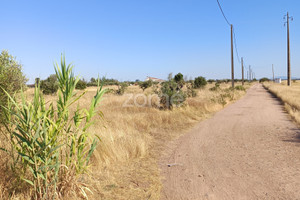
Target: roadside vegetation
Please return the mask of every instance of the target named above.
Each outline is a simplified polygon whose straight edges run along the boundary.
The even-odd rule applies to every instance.
[[[145,81],[121,82],[103,77],[98,79],[93,78],[87,83],[72,74],[72,66],[67,66],[63,58],[60,66],[56,66],[56,73],[43,81],[36,80],[40,85],[19,92],[22,87],[18,87],[6,94],[6,100],[0,103],[6,114],[2,121],[0,139],[1,155],[0,168],[0,199],[87,199],[152,199],[159,199],[161,187],[161,179],[157,163],[165,147],[168,142],[179,137],[200,121],[207,118],[227,105],[242,97],[251,84],[247,82],[244,87],[237,81],[235,90],[230,88],[231,83],[225,80],[211,80],[207,82],[205,78],[200,76],[194,80],[185,80],[181,73],[174,75],[170,74],[167,81],[160,83]],[[24,82],[24,77],[21,72],[20,84]],[[102,89],[97,86],[100,82],[104,85]],[[45,88],[51,91],[44,92]]]
[[[0,55],[0,123],[4,116],[3,113],[3,108],[1,108],[1,104],[3,106],[7,105],[7,102],[8,98],[4,91],[5,91],[12,96],[15,92],[19,92],[22,88],[24,90],[26,89],[26,85],[27,80],[22,71],[22,65],[18,62],[14,56],[10,55],[8,51],[4,50],[3,50]]]
[[[281,84],[272,82],[271,81],[265,82],[263,84],[265,88],[269,90],[269,91],[280,99],[284,104],[284,106],[287,111],[292,117],[296,122],[300,124],[300,82],[298,81],[293,80],[292,85],[293,86],[287,86],[287,82],[283,81]]]

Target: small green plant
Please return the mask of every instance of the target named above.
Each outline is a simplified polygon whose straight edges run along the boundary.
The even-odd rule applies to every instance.
[[[151,80],[147,80],[149,81],[139,82],[139,85],[144,92],[145,90],[146,89],[152,86],[153,85],[153,81]]]
[[[76,103],[85,93],[77,95],[75,91],[75,87],[80,78],[74,76],[72,70],[73,66],[66,65],[64,57],[62,55],[60,68],[56,63],[55,70],[59,89],[56,104],[46,105],[39,85],[35,85],[34,97],[31,102],[26,101],[24,94],[21,94],[21,103],[7,92],[5,92],[9,100],[7,106],[3,106],[6,118],[9,123],[5,124],[6,130],[5,136],[11,145],[10,148],[0,150],[7,152],[10,157],[10,162],[11,168],[19,180],[29,184],[34,189],[34,194],[33,199],[56,199],[64,193],[68,189],[62,186],[68,180],[67,177],[71,175],[77,176],[87,172],[89,161],[99,141],[99,137],[90,133],[88,129],[93,123],[93,117],[97,114],[103,115],[97,109],[99,103],[105,91],[102,87],[98,88],[95,95],[92,99],[89,109],[80,109],[78,106],[75,112],[70,113],[70,106]],[[79,190],[86,196],[85,191],[86,187],[80,187]],[[69,182],[69,185],[73,183]]]
[[[201,76],[196,78],[195,77],[194,84],[194,88],[204,88],[207,84],[207,82],[205,78]]]
[[[87,84],[85,80],[81,80],[81,79],[77,82],[76,87],[76,89],[82,90],[86,89],[87,85]]]
[[[44,95],[45,94],[47,95],[52,94],[56,94],[56,91],[57,93],[59,87],[58,83],[57,76],[56,74],[53,74],[49,76],[46,80],[42,80],[41,83],[40,87],[42,90]]]

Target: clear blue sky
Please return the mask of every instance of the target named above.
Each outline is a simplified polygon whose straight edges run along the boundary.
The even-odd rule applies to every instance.
[[[41,1],[1,0],[1,15],[0,49],[7,49],[12,54],[23,64],[25,73],[32,83],[35,77],[45,78],[50,74],[54,73],[53,62],[59,61],[61,52],[65,52],[67,61],[75,64],[75,73],[89,80],[91,77],[104,76],[118,79],[122,81],[127,80],[144,79],[148,76],[166,79],[169,72],[176,73],[180,72],[189,77],[202,76],[215,79],[230,78],[230,28],[226,23],[218,7],[216,0],[133,0],[61,1],[55,0]],[[295,20],[290,24],[291,42],[292,76],[300,77],[300,1],[296,0],[219,0],[228,19],[235,27],[238,50],[240,55],[244,57],[246,65],[251,65],[258,77],[266,76],[271,77],[271,65],[274,64],[276,75],[286,75],[286,29],[283,25],[283,16],[288,10]],[[241,68],[235,56],[235,74],[236,78],[241,78]]]

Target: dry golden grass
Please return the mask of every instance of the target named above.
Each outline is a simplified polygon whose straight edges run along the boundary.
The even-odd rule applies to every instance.
[[[295,121],[300,124],[300,81],[292,81],[291,87],[287,86],[287,81],[284,81],[280,84],[271,82],[267,82],[263,85],[272,93],[276,96],[281,99],[284,104],[285,108]]]
[[[95,124],[90,129],[91,132],[100,136],[101,141],[92,159],[89,176],[82,177],[79,181],[87,184],[94,193],[89,195],[91,199],[159,199],[161,187],[161,179],[157,162],[166,143],[178,137],[183,134],[198,122],[210,116],[214,113],[222,109],[223,105],[218,102],[221,94],[227,93],[231,93],[231,99],[227,98],[227,104],[231,103],[243,96],[245,91],[224,91],[224,89],[229,88],[231,84],[221,84],[222,91],[212,91],[208,90],[215,84],[208,84],[205,89],[197,90],[197,97],[193,98],[188,98],[184,106],[171,110],[160,110],[156,107],[148,106],[140,107],[136,106],[124,107],[124,102],[126,102],[131,93],[135,96],[144,92],[137,86],[130,86],[122,97],[114,94],[109,94],[105,95],[99,108],[104,113],[104,118],[97,117]],[[87,94],[79,101],[79,106],[83,107],[89,103],[95,92],[96,88],[91,87],[87,89]],[[5,179],[0,177],[0,191],[6,191]],[[26,199],[26,194],[20,193],[11,199]],[[33,97],[33,90],[30,89],[26,92],[29,99]],[[46,102],[55,100],[56,96],[46,96]],[[152,94],[152,89],[148,88],[144,93],[150,95]],[[140,97],[136,101],[142,104],[144,98]],[[128,104],[133,106],[133,100],[130,100]],[[5,196],[5,192],[0,193],[0,197]],[[4,173],[0,168],[0,175]],[[157,99],[154,94],[153,101]],[[251,87],[247,83],[246,88]]]

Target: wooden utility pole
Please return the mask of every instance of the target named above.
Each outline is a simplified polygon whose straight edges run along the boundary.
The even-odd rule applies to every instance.
[[[287,11],[287,23],[286,21],[287,27],[287,82],[288,86],[291,86],[291,75],[290,60],[290,45],[289,30],[289,22],[290,16],[289,18],[289,14]]]
[[[241,58],[242,72],[242,85],[244,85],[244,72],[243,61],[243,57]]]
[[[247,71],[247,79],[249,82],[249,71]]]
[[[273,82],[275,82],[274,69],[274,67],[272,63],[272,68],[273,78]]]
[[[231,74],[232,84],[232,88],[234,88],[234,62],[233,47],[233,26],[231,23]]]
[[[251,65],[249,65],[249,81],[251,81]]]

